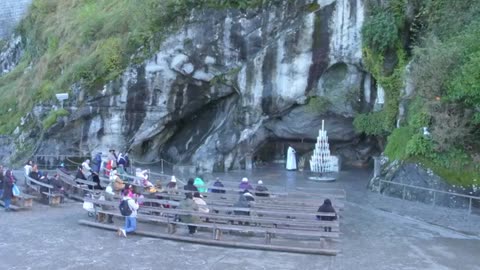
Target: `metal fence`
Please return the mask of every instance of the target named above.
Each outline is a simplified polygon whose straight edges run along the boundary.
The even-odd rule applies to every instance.
[[[382,192],[382,186],[385,190],[390,185],[402,186],[401,199],[403,200],[407,199],[407,194],[409,198],[416,197],[410,195],[406,193],[407,188],[410,189],[426,192],[429,194],[432,194],[431,203],[433,207],[437,206],[437,198],[440,196],[449,196],[449,198],[453,200],[453,196],[454,197],[462,198],[464,200],[468,200],[468,214],[472,214],[474,206],[474,201],[476,201],[480,207],[480,197],[476,196],[457,193],[453,192],[443,191],[422,187],[401,183],[393,182],[385,180],[379,180],[379,191],[383,196],[385,192]],[[452,205],[462,205],[460,204],[454,203]],[[423,199],[425,203],[425,198],[423,198]]]

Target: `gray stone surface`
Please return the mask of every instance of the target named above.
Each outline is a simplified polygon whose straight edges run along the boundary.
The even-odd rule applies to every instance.
[[[331,136],[341,142],[357,143],[360,136],[354,133],[352,127],[353,116],[362,106],[368,109],[373,101],[362,98],[364,92],[369,93],[372,87],[361,82],[368,76],[363,68],[360,31],[364,17],[364,0],[306,0],[290,1],[274,1],[264,8],[245,11],[216,9],[194,10],[186,24],[168,35],[155,55],[140,64],[128,67],[119,79],[89,91],[73,85],[71,98],[65,102],[65,108],[71,112],[69,119],[61,119],[40,139],[31,133],[34,128],[19,128],[20,138],[28,138],[24,141],[16,140],[17,145],[26,145],[31,150],[39,142],[38,154],[55,154],[59,147],[66,153],[78,154],[79,150],[86,154],[110,149],[131,149],[131,157],[146,162],[163,158],[179,164],[195,164],[204,171],[237,169],[243,166],[246,153],[253,154],[267,139],[291,140],[314,139],[320,118],[332,121]],[[307,99],[312,96],[323,96],[331,101],[330,111],[319,115],[305,110]],[[314,11],[305,7],[318,2],[319,8]],[[41,122],[31,116],[26,126]],[[46,106],[41,115],[48,115],[52,107]],[[308,127],[308,132],[298,132],[303,127]]]
[[[0,39],[5,39],[9,38],[18,23],[23,17],[25,15],[32,0],[2,0],[0,3]]]
[[[243,176],[248,176],[252,181],[262,178],[267,185],[284,185],[286,189],[298,187],[344,187],[347,191],[347,204],[341,220],[342,241],[340,245],[343,253],[336,257],[281,253],[212,247],[132,236],[126,239],[118,237],[112,232],[77,225],[77,219],[87,218],[79,203],[70,202],[58,208],[35,204],[33,211],[11,213],[0,212],[0,239],[1,269],[172,269],[312,269],[356,269],[360,270],[381,269],[429,269],[433,270],[460,269],[478,270],[480,263],[478,252],[480,241],[480,216],[466,216],[464,212],[454,211],[442,208],[432,208],[423,204],[384,197],[364,189],[371,173],[363,171],[342,172],[336,183],[316,183],[306,180],[304,174],[297,172],[287,172],[277,168],[258,168],[250,172],[238,172],[210,175],[220,177],[227,181],[238,181]]]
[[[478,195],[478,193],[474,193],[471,189],[467,189],[462,187],[449,184],[429,169],[424,168],[420,164],[396,161],[389,163],[384,157],[381,173],[370,181],[369,188],[376,191],[381,187],[381,192],[387,195],[399,198],[405,197],[406,199],[424,202],[424,203],[433,204],[450,207],[454,207],[467,209],[469,206],[469,199],[464,197],[443,193],[434,193],[428,190],[422,190],[395,184],[396,183],[408,185],[452,193],[468,195]],[[380,187],[380,180],[388,181],[390,182],[382,182]]]

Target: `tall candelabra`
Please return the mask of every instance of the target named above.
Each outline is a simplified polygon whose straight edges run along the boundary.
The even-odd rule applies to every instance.
[[[329,146],[327,132],[324,128],[324,120],[322,120],[322,128],[319,132],[315,146],[314,151],[310,160],[310,168],[312,172],[323,173],[338,172],[339,168],[338,167],[338,160],[335,156],[331,156]]]

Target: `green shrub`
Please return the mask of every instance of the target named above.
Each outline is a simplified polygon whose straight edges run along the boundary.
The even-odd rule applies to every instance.
[[[393,47],[397,42],[399,34],[397,27],[396,22],[394,15],[385,9],[380,9],[371,16],[367,17],[362,27],[362,41],[365,46],[373,50],[378,53],[383,53],[388,49]]]
[[[422,135],[424,134],[416,133],[418,134],[413,135],[411,139],[407,142],[406,147],[406,155],[410,157],[411,156],[423,156],[428,157],[431,153],[433,148],[433,144],[430,138],[424,138],[426,137]]]
[[[317,113],[324,113],[328,111],[332,104],[331,103],[326,97],[320,96],[314,96],[309,99],[307,104],[307,108],[310,112]]]
[[[357,132],[362,132],[368,135],[382,136],[386,135],[383,124],[384,116],[382,112],[374,112],[366,114],[360,114],[356,115],[354,119],[353,124]]]
[[[409,141],[412,137],[414,135],[411,129],[407,127],[396,128],[388,137],[387,140],[387,145],[384,152],[389,159],[394,160],[404,160],[408,158],[407,147],[406,147]]]

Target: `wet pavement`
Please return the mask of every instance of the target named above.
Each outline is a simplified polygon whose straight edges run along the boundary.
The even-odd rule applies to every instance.
[[[118,237],[112,232],[78,225],[77,220],[88,217],[78,202],[69,202],[57,208],[36,204],[33,210],[11,213],[0,212],[0,269],[223,269],[418,269],[480,269],[480,217],[467,215],[465,211],[431,207],[420,203],[404,201],[379,195],[365,190],[371,172],[362,170],[343,171],[335,183],[318,183],[307,179],[308,175],[300,172],[287,172],[278,167],[259,168],[252,172],[233,172],[226,174],[216,174],[205,178],[221,177],[224,181],[238,181],[245,176],[255,182],[260,179],[267,185],[283,186],[288,190],[296,187],[313,188],[344,188],[347,192],[347,200],[341,225],[342,236],[340,246],[343,254],[333,257],[272,252],[214,247],[133,236],[126,239]]]

